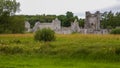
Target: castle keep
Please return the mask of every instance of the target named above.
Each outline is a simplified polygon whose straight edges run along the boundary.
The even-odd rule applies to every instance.
[[[85,29],[89,29],[100,30],[100,21],[101,15],[99,11],[98,11],[94,14],[89,13],[91,12],[86,12],[85,27]]]
[[[39,21],[35,23],[34,27],[31,29],[30,26],[29,22],[25,22],[26,33],[27,32],[34,32],[38,30],[38,29],[49,28],[55,31],[56,33],[61,34],[70,34],[74,32],[85,34],[107,34],[108,32],[108,30],[106,29],[101,29],[100,26],[101,14],[98,10],[97,12],[93,14],[89,12],[86,12],[86,16],[85,21],[84,28],[79,27],[79,24],[76,19],[74,22],[72,22],[70,27],[62,27],[61,25],[61,21],[57,19],[57,18],[50,23],[40,23]]]
[[[101,29],[100,27],[101,13],[98,11],[93,14],[88,11],[87,13],[86,11],[86,16],[85,20],[84,29],[81,29],[81,33],[88,34],[104,34],[108,33],[108,30],[106,29]]]

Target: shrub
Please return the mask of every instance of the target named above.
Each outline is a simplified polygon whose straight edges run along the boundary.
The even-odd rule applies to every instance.
[[[34,36],[35,40],[40,41],[46,41],[44,42],[48,41],[52,41],[55,40],[55,34],[54,36],[55,32],[49,28],[43,28],[43,29],[36,31],[35,35]]]
[[[113,34],[120,34],[120,28],[115,28],[117,29],[112,29],[110,33]]]

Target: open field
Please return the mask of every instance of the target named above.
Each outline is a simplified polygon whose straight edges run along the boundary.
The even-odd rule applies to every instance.
[[[120,68],[120,62],[113,62],[115,63],[111,62],[104,62],[92,61],[88,61],[76,59],[69,59],[55,58],[46,57],[32,56],[26,56],[28,57],[24,56],[0,56],[0,68]]]
[[[33,34],[2,34],[4,35],[0,35],[0,68],[120,68],[120,35],[84,35],[80,34],[62,35],[56,35],[56,41],[50,42],[45,42],[47,43],[42,42],[38,42],[34,41]]]

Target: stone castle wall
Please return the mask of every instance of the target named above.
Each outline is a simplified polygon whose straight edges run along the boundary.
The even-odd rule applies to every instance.
[[[61,21],[57,19],[57,18],[50,23],[40,23],[39,21],[35,23],[34,27],[31,29],[30,30],[30,26],[29,22],[25,22],[25,27],[28,33],[29,32],[34,32],[38,30],[38,29],[49,28],[55,31],[56,33],[61,34],[70,34],[74,32],[85,34],[107,34],[108,32],[109,31],[105,29],[101,29],[100,26],[100,22],[101,14],[98,10],[96,13],[92,14],[90,12],[86,12],[86,17],[84,26],[86,26],[84,28],[80,28],[79,25],[79,24],[76,19],[74,22],[72,22],[70,27],[62,27],[61,25]]]
[[[38,29],[49,28],[55,31],[58,30],[62,29],[61,28],[61,23],[57,18],[50,23],[40,23],[39,21],[35,23],[35,25],[32,30],[32,32],[34,32],[38,30]]]

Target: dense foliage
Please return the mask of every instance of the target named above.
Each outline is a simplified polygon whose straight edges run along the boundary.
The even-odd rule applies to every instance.
[[[110,12],[105,12],[103,15],[103,17],[101,23],[101,28],[114,29],[112,28],[120,27],[120,12],[114,13],[113,14],[111,10]]]
[[[55,32],[54,31],[48,28],[43,28],[43,29],[36,31],[35,36],[34,35],[35,40],[40,41],[46,41],[44,42],[48,41],[52,41],[55,40],[55,34],[54,36]]]
[[[21,10],[18,8],[20,7],[20,3],[18,2],[15,1],[17,0],[0,0],[0,16],[3,15],[8,15],[6,16],[14,15],[17,11]]]
[[[1,30],[0,28],[0,33],[23,33],[24,29],[24,20],[25,22],[24,17],[20,16],[16,16],[14,15],[17,11],[21,10],[19,9],[20,5],[17,1],[16,3],[16,0],[0,0],[0,26]]]
[[[116,29],[112,29],[110,33],[113,34],[120,34],[120,28],[114,28]]]
[[[9,23],[10,23],[9,27],[10,25],[10,29],[11,33],[24,33],[25,27],[24,25],[26,24],[24,23],[25,21],[24,17],[20,16],[12,16],[10,19]]]

